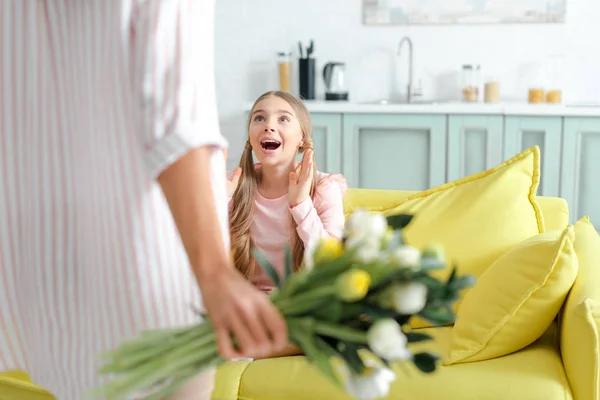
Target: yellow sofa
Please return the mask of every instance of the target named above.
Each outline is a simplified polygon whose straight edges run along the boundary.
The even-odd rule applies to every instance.
[[[569,354],[571,369],[563,363],[559,343],[565,327],[555,322],[539,340],[522,350],[510,355],[489,360],[445,366],[441,365],[436,373],[427,375],[421,373],[410,365],[397,368],[398,378],[393,384],[388,398],[396,400],[410,399],[487,400],[499,399],[540,400],[568,399],[585,400],[599,400],[596,389],[587,387],[576,379],[570,382],[568,377],[576,377],[587,364],[577,362],[580,354]],[[213,395],[213,400],[340,400],[349,398],[320,376],[306,361],[304,357],[288,357],[268,360],[228,362],[219,368]],[[414,193],[405,191],[390,191],[359,189],[350,189],[345,199],[345,208],[347,215],[357,208],[381,211],[388,209]],[[53,400],[51,395],[31,382],[26,374],[18,373],[0,374],[0,400]],[[546,230],[561,229],[567,227],[569,216],[567,202],[562,198],[537,197],[544,218]],[[447,347],[452,327],[422,328],[434,337],[435,341],[419,345],[442,355]],[[580,269],[575,286],[580,285],[576,295],[600,301],[600,283],[590,285],[588,271]],[[595,357],[597,366],[600,362],[598,347],[582,351],[589,357]],[[587,394],[578,397],[578,392]],[[596,395],[588,395],[595,391]]]
[[[563,328],[555,321],[543,336],[531,345],[513,354],[484,361],[442,366],[433,374],[423,374],[411,365],[397,366],[398,378],[393,384],[388,398],[396,400],[412,399],[485,400],[499,399],[540,400],[599,400],[597,396],[575,397],[576,393],[591,393],[593,388],[578,388],[567,378],[579,375],[585,364],[571,363],[571,371],[564,365],[559,344]],[[266,360],[230,362],[222,366],[218,372],[213,400],[312,400],[318,399],[340,400],[349,398],[324,379],[309,365],[304,357],[287,357]],[[357,208],[381,211],[389,209],[415,192],[356,189],[350,189],[345,200],[346,214]],[[568,225],[569,215],[566,200],[559,198],[537,197],[544,218],[546,230],[563,229]],[[436,340],[418,346],[444,356],[450,337],[451,327],[422,328]],[[596,285],[586,285],[584,296],[600,300],[600,282]],[[586,280],[586,270],[580,270],[575,285]],[[589,354],[596,359],[596,366],[600,359],[597,349],[590,347]]]

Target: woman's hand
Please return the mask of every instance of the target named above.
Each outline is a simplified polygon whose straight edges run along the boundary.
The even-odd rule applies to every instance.
[[[223,266],[218,273],[207,276],[202,276],[199,282],[205,306],[212,321],[215,331],[220,354],[226,358],[240,358],[244,357],[259,358],[264,358],[272,354],[278,354],[285,350],[288,337],[285,321],[277,309],[270,301],[267,295],[257,289],[232,267],[228,266]],[[237,341],[239,349],[235,347],[232,341],[233,337]]]
[[[296,171],[289,172],[289,179],[288,198],[291,207],[295,207],[304,201],[309,198],[313,179],[313,150],[306,150],[303,156],[302,162],[297,166]]]

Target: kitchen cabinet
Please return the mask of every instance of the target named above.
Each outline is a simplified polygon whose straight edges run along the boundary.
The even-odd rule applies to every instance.
[[[570,218],[573,223],[586,214],[599,232],[600,230],[600,157],[600,118],[578,117],[569,117],[564,119],[564,127],[562,145],[562,166],[560,184],[560,196],[567,200],[570,208]]]
[[[495,115],[449,115],[448,119],[447,158],[447,181],[453,181],[489,169],[503,162],[502,148],[503,134],[503,117]]]
[[[562,132],[562,118],[558,116],[545,116],[541,117],[525,116],[506,116],[504,126],[504,136],[503,159],[508,159],[520,152],[535,145],[539,146],[541,155],[541,162],[540,164],[541,176],[538,195],[559,197],[560,168],[561,162]]]
[[[330,173],[342,173],[340,144],[341,144],[342,115],[334,113],[317,113],[311,116],[312,124],[312,132],[316,165],[319,171]]]
[[[563,197],[569,204],[571,223],[587,214],[596,228],[600,231],[600,157],[600,107],[571,107],[559,105],[441,103],[435,104],[385,105],[308,101],[307,106],[312,118],[316,160],[319,170],[326,172],[341,172],[347,177],[349,187],[383,189],[424,190],[492,168],[525,149],[537,144],[541,151],[541,179],[538,195]]]
[[[356,114],[343,114],[342,155],[342,171],[351,187],[383,189],[423,190],[442,184],[446,181],[446,117],[442,115],[406,115],[384,114]]]

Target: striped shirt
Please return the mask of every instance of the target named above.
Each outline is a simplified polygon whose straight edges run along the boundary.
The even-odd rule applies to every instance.
[[[228,247],[224,157],[221,149],[228,145],[219,130],[213,72],[213,0],[0,0],[0,371],[17,368],[29,371],[36,382],[48,388],[61,400],[83,400],[88,390],[103,382],[96,374],[99,353],[148,328],[187,324],[196,321],[190,305],[200,306],[200,294],[189,267],[182,243],[155,176],[191,148],[213,145],[212,174],[221,227]]]

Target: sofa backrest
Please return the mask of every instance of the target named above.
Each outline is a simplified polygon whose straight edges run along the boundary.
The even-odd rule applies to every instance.
[[[355,209],[364,209],[372,211],[384,211],[394,207],[410,196],[419,192],[415,191],[393,190],[367,189],[360,189],[352,188],[348,190],[344,199],[344,211],[347,218]],[[559,229],[563,229],[569,224],[569,211],[567,203],[565,199],[556,197],[538,196],[537,199],[541,209],[545,224],[546,231]]]

